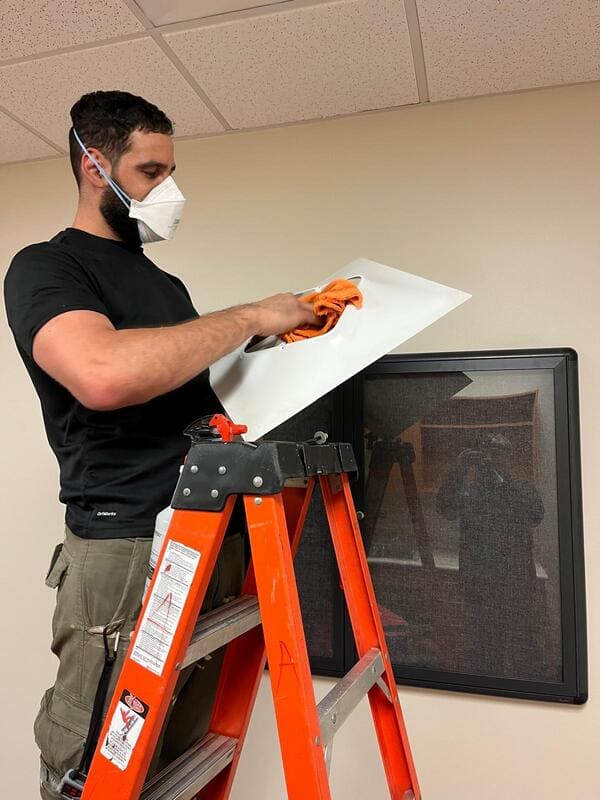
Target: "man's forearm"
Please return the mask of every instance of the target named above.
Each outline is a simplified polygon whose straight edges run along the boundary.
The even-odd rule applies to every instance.
[[[188,322],[166,327],[118,330],[111,333],[111,344],[106,350],[106,362],[103,366],[110,376],[105,405],[107,409],[143,403],[157,396],[180,387],[220,358],[233,350],[257,332],[257,308],[251,305],[244,305],[208,314]]]
[[[116,330],[108,316],[93,311],[79,310],[68,311],[52,318],[37,332],[32,347],[33,357],[38,366],[69,391],[82,405],[93,410],[106,411],[144,403],[160,395],[177,389],[254,335],[267,336],[291,330],[298,326],[314,326],[320,324],[311,304],[304,303],[292,293],[282,293],[253,303],[215,312],[181,324],[159,327]]]

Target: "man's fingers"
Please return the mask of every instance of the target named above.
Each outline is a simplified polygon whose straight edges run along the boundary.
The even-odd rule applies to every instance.
[[[301,303],[307,313],[307,319],[306,324],[313,327],[320,327],[323,323],[322,319],[314,314],[312,304],[306,303]]]

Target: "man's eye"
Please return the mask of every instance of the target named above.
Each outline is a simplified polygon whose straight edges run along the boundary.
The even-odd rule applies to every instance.
[[[152,179],[156,178],[158,176],[158,172],[156,171],[152,172],[148,171],[144,171],[144,174],[148,177]]]

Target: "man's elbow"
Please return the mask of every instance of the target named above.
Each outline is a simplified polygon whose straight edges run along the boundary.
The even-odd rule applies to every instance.
[[[76,399],[86,408],[93,411],[111,411],[119,409],[127,405],[117,393],[113,393],[108,387],[89,387],[89,388],[77,390],[73,392]]]
[[[94,411],[114,411],[143,401],[138,399],[125,383],[110,375],[95,375],[84,382],[72,392],[77,400],[85,407]]]

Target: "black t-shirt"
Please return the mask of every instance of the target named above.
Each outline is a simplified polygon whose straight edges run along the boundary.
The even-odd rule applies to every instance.
[[[84,538],[110,538],[152,536],[156,514],[170,502],[190,440],[181,431],[199,416],[223,410],[210,385],[206,370],[181,387],[142,404],[111,411],[93,411],[81,405],[72,394],[39,367],[32,358],[33,337],[48,320],[70,310],[92,310],[106,315],[117,329],[155,327],[184,322],[199,316],[182,281],[155,266],[138,248],[69,228],[48,241],[26,247],[15,256],[4,281],[7,316],[19,351],[40,399],[46,432],[60,467],[60,501],[66,504],[66,522],[73,532]]]

